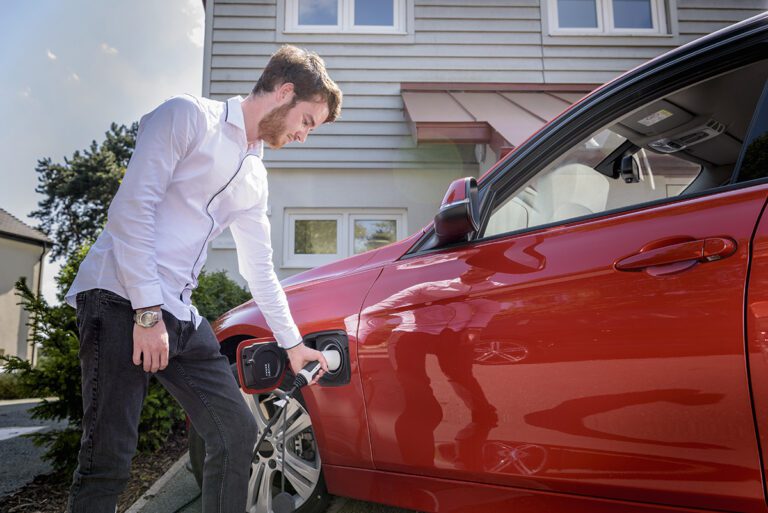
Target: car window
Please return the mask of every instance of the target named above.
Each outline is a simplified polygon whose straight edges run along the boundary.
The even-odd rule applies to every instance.
[[[678,195],[684,191],[700,172],[702,165],[686,161],[669,154],[653,154],[642,149],[630,156],[636,175],[627,179],[612,179],[594,168],[627,140],[609,129],[605,129],[579,144],[546,168],[493,211],[485,230],[485,237],[547,224],[635,204]]]
[[[699,83],[655,100],[629,113],[625,113],[606,127],[582,139],[541,170],[531,179],[502,196],[495,197],[481,237],[488,237],[549,224],[563,222],[580,217],[710,190],[730,183],[768,72],[766,61],[761,61]]]
[[[766,83],[758,109],[753,120],[752,125],[747,141],[745,141],[745,147],[739,171],[738,178],[738,182],[762,179],[768,176],[768,83]]]

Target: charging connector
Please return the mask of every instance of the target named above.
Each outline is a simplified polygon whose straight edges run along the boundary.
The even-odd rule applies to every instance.
[[[298,373],[294,382],[294,388],[298,389],[306,385],[312,381],[321,369],[320,361],[315,361],[308,364]],[[335,372],[341,367],[341,353],[335,348],[324,350],[322,353],[325,358],[328,365],[328,370],[331,374]]]

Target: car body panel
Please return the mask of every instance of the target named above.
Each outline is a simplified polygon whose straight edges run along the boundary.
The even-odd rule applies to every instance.
[[[578,513],[700,513],[711,510],[685,508],[660,505],[647,501],[641,503],[612,500],[575,494],[565,494],[542,490],[524,489],[471,482],[450,480],[420,475],[334,466],[324,466],[327,487],[331,494],[368,501],[372,501],[425,512],[456,513],[475,513],[479,511],[527,513],[557,512]]]
[[[750,380],[754,403],[755,419],[759,435],[764,475],[768,475],[768,217],[764,213],[754,235],[752,259],[750,271],[747,298],[746,318],[747,326],[747,343]]]
[[[347,333],[349,341],[351,372],[351,384],[340,387],[308,387],[302,391],[308,410],[323,420],[314,424],[313,428],[323,463],[372,468],[372,460],[357,357],[357,325],[362,302],[368,290],[381,271],[379,267],[335,277],[330,287],[314,287],[307,285],[295,285],[288,290],[292,314],[303,335],[330,330],[342,330]],[[258,338],[271,335],[263,315],[252,301],[226,314],[215,324],[219,341],[240,340],[244,337]]]
[[[588,494],[600,497],[700,507],[762,511],[765,505],[744,358],[742,317],[750,238],[768,194],[768,187],[763,185],[555,227],[405,259],[386,266],[366,298],[360,322],[359,357],[376,469],[519,487]],[[724,236],[736,240],[737,252],[722,260],[699,264],[671,274],[617,271],[615,262],[661,241],[699,240]]]

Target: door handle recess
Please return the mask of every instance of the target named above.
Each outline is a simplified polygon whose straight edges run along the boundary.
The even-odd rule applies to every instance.
[[[698,262],[704,263],[719,260],[732,255],[738,249],[735,240],[719,237],[683,242],[639,252],[615,262],[615,269],[622,271],[638,271],[652,267],[667,266],[687,262],[692,265]],[[675,266],[676,270],[682,270],[688,266],[681,268]]]

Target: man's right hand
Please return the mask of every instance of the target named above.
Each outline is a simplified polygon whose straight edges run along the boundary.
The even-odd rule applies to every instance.
[[[139,365],[143,364],[144,371],[153,373],[165,369],[168,363],[169,349],[169,337],[164,323],[161,318],[155,325],[150,328],[146,328],[135,324],[133,331],[133,364]]]

